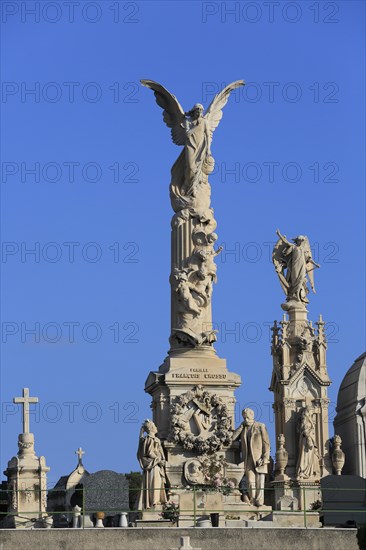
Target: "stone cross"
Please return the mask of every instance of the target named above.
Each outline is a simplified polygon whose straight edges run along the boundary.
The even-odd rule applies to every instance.
[[[17,397],[13,398],[13,403],[23,405],[23,433],[29,433],[29,413],[30,415],[29,406],[30,403],[38,403],[38,398],[29,396],[29,388],[23,388],[23,397]]]
[[[84,452],[80,446],[76,452],[75,450],[75,454],[79,455],[78,456],[78,465],[82,465],[82,457],[85,453],[85,450]]]

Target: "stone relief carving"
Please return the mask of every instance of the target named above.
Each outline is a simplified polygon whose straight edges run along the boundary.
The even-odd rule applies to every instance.
[[[214,250],[214,244],[217,239],[214,212],[210,205],[211,188],[208,179],[214,168],[214,159],[211,153],[211,146],[213,134],[222,117],[222,110],[226,104],[231,92],[245,83],[241,80],[234,82],[223,89],[213,100],[205,113],[202,104],[195,104],[191,110],[185,112],[175,97],[160,84],[151,80],[140,80],[143,85],[153,90],[157,103],[163,110],[163,120],[170,129],[173,142],[184,148],[171,169],[170,195],[172,207],[175,213],[172,219],[172,268],[170,280],[172,288],[172,331],[170,341],[172,346],[194,347],[213,344],[216,339],[215,334],[211,327],[212,321],[210,308],[213,284],[216,280],[216,269],[214,258],[221,250]]]
[[[18,448],[21,449],[28,449],[32,447],[33,446],[33,442],[26,442],[19,440],[18,441]]]
[[[294,238],[292,243],[288,241],[286,237],[277,230],[277,234],[279,239],[273,250],[272,259],[283,290],[286,295],[286,303],[282,305],[283,309],[287,310],[291,307],[300,306],[304,308],[309,301],[307,297],[309,290],[307,284],[308,280],[314,293],[315,293],[314,279],[313,274],[314,269],[320,267],[312,258],[311,250],[309,241],[306,236],[300,235]]]
[[[16,510],[18,506],[18,500],[17,483],[14,479],[10,486],[11,492],[12,490],[11,497],[11,505],[13,510]]]
[[[205,390],[200,385],[177,397],[171,407],[171,428],[170,439],[175,442],[182,445],[187,450],[193,450],[201,455],[206,453],[210,454],[230,444],[231,440],[231,423],[228,412],[227,406],[220,397]]]
[[[198,459],[192,459],[186,461],[184,465],[184,476],[187,483],[191,485],[198,485],[196,484],[202,485],[206,484],[206,478],[204,473],[202,469],[202,462]]]
[[[33,495],[35,495],[35,492],[29,488],[26,488],[22,490],[22,493],[24,498],[27,503],[31,503]]]
[[[317,396],[317,390],[311,380],[306,376],[302,375],[295,384],[290,384],[290,395],[295,398],[300,399],[306,399],[310,397],[313,398]]]

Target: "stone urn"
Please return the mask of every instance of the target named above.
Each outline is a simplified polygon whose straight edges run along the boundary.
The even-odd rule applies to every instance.
[[[207,516],[202,516],[201,518],[197,519],[197,525],[195,525],[199,528],[208,528],[212,527],[212,524],[210,518]]]
[[[119,527],[123,527],[124,528],[128,527],[127,513],[123,512],[120,515],[119,523]]]
[[[98,528],[104,528],[104,526],[103,521],[105,516],[104,512],[97,512],[96,515],[96,522],[95,527]]]
[[[276,477],[281,476],[283,479],[285,475],[285,471],[288,461],[288,453],[285,447],[285,437],[283,434],[279,434],[277,441],[277,450],[275,456],[276,465],[275,467],[276,473]]]
[[[334,444],[332,455],[332,462],[334,470],[336,475],[341,475],[341,472],[345,462],[345,455],[341,448],[340,449],[342,441],[340,436],[335,434],[333,442]]]

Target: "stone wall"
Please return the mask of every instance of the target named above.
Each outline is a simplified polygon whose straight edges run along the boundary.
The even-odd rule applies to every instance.
[[[56,529],[27,531],[23,530],[0,530],[0,550],[71,550],[138,550],[165,550],[178,549],[180,545],[180,536],[185,535],[190,536],[191,547],[203,550],[258,550],[278,549],[283,550],[323,550],[333,548],[352,550],[359,550],[355,529],[308,529],[292,528],[288,529],[270,528],[224,528],[192,529],[172,528],[116,529],[110,528],[97,530],[96,528],[81,530]]]

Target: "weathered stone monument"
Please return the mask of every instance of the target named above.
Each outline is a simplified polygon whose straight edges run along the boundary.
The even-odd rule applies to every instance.
[[[83,481],[85,514],[90,516],[95,515],[97,520],[106,518],[110,525],[118,526],[119,517],[122,512],[127,512],[129,508],[129,483],[125,475],[111,470],[101,470],[91,474]],[[98,514],[103,514],[103,518],[98,518]]]
[[[47,509],[49,513],[54,512],[54,527],[65,526],[65,516],[66,518],[66,523],[71,521],[71,513],[75,505],[83,506],[83,483],[90,474],[84,466],[82,458],[85,453],[80,446],[75,453],[78,457],[78,462],[76,468],[68,475],[62,476],[48,493],[47,504]]]
[[[334,427],[335,433],[340,435],[342,439],[342,446],[346,456],[343,474],[356,475],[366,479],[366,353],[362,353],[347,372],[342,382],[338,393],[337,408],[337,414],[334,420]]]
[[[29,413],[29,403],[38,403],[38,398],[29,396],[29,388],[24,388],[22,397],[13,398],[13,403],[20,404],[23,408],[23,431],[18,437],[18,454],[8,462],[8,466],[4,473],[7,477],[8,499],[8,515],[5,522],[8,527],[23,528],[34,526],[39,527],[52,527],[52,518],[47,515],[47,472],[51,469],[46,464],[45,457],[36,457],[34,446],[34,434],[30,432]]]
[[[171,130],[173,142],[184,148],[171,169],[170,198],[174,212],[171,224],[171,322],[170,349],[167,357],[157,371],[150,372],[145,385],[145,391],[151,395],[153,417],[166,457],[165,472],[171,486],[179,489],[204,482],[203,464],[208,457],[222,456],[226,459],[225,475],[229,476],[236,488],[236,499],[240,501],[240,494],[237,488],[244,471],[243,464],[238,465],[238,444],[232,444],[232,435],[234,428],[234,391],[241,383],[240,375],[228,371],[225,360],[218,357],[213,346],[216,336],[212,326],[212,300],[213,284],[216,280],[215,256],[222,250],[214,247],[217,238],[216,223],[210,201],[211,190],[208,178],[214,168],[214,160],[211,154],[212,136],[222,117],[222,110],[229,98],[231,91],[245,84],[240,80],[232,83],[216,95],[205,114],[202,104],[196,104],[189,112],[184,112],[177,99],[158,83],[150,80],[141,80],[143,85],[153,90],[158,104],[163,110],[163,120]]]
[[[122,513],[126,516],[129,508],[129,483],[125,475],[111,470],[103,470],[93,473],[88,472],[83,463],[83,456],[85,452],[80,446],[75,453],[78,457],[77,467],[68,476],[62,476],[48,494],[47,512],[54,514],[54,527],[94,527],[92,519],[99,519],[99,526],[118,526],[120,522],[120,517]],[[98,513],[103,514],[103,518],[97,518]]]
[[[284,510],[290,502],[288,509],[309,509],[321,496],[319,490],[319,479],[332,473],[329,438],[327,389],[331,382],[327,373],[326,352],[327,346],[323,320],[321,315],[315,326],[307,318],[308,290],[307,281],[315,293],[313,270],[320,266],[313,261],[309,242],[307,236],[298,236],[291,242],[277,230],[279,239],[273,250],[273,262],[287,300],[281,306],[286,313],[279,323],[275,322],[272,328],[272,345],[273,369],[270,389],[274,394],[274,404],[275,428],[278,444],[274,486],[276,508]]]

